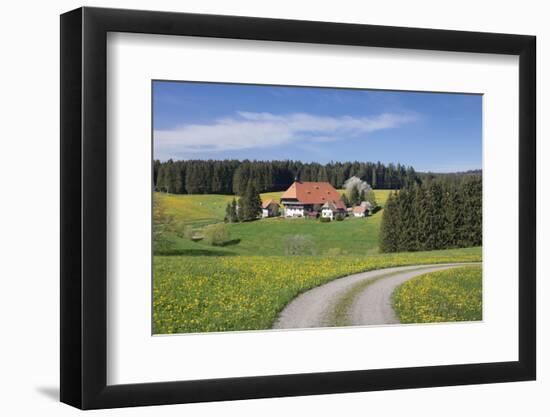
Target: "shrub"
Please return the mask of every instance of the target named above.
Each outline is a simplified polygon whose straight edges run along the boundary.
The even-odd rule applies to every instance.
[[[314,255],[317,253],[314,240],[310,236],[304,235],[288,235],[283,238],[284,249],[287,256]]]
[[[335,220],[338,221],[343,221],[345,217],[345,215],[341,213],[337,213],[335,216]]]
[[[331,221],[331,219],[327,217],[320,217],[320,222],[325,223],[327,223]]]
[[[230,239],[230,234],[229,229],[227,225],[223,223],[218,223],[211,225],[207,226],[204,230],[204,239],[208,244],[216,246],[221,246]]]

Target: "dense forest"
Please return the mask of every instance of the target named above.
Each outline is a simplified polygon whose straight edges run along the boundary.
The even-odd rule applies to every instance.
[[[417,172],[418,177],[422,183],[428,183],[434,180],[443,180],[453,182],[459,182],[465,177],[478,177],[482,175],[482,169],[478,169],[476,170],[472,170],[457,172],[444,173],[422,172]]]
[[[309,163],[288,160],[284,161],[195,160],[174,161],[170,160],[163,162],[156,160],[154,164],[154,182],[156,190],[177,194],[232,194],[243,195],[250,181],[258,192],[285,191],[297,177],[301,181],[327,181],[336,188],[340,189],[348,178],[355,176],[360,178],[376,189],[398,189],[418,183],[420,179],[414,169],[400,164],[387,164],[368,162],[332,162],[327,164]]]
[[[471,175],[462,175],[462,178],[441,176],[412,186],[407,186],[397,192],[392,193],[385,204],[380,233],[380,248],[382,252],[395,252],[429,250],[478,246],[482,244],[482,175]]]

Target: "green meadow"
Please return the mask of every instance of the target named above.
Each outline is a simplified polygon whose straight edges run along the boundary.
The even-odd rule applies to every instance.
[[[159,200],[173,220],[175,231],[170,234],[170,247],[154,256],[153,305],[153,334],[269,329],[285,305],[302,292],[337,278],[358,272],[395,266],[455,262],[480,262],[482,257],[481,247],[421,252],[379,254],[378,241],[383,209],[371,216],[323,223],[316,219],[301,218],[297,219],[271,218],[248,222],[226,224],[231,238],[222,246],[213,246],[200,239],[193,240],[184,237],[183,230],[191,228],[199,236],[207,225],[223,222],[226,206],[234,197],[225,195],[179,195],[155,193],[154,198]],[[420,318],[428,306],[406,305],[406,301],[416,297],[415,293],[425,294],[432,282],[425,278],[401,289],[396,299],[404,321]],[[307,236],[315,244],[315,255],[285,256],[285,239],[291,235]],[[436,288],[440,297],[460,297],[460,289],[448,281],[446,289]],[[375,190],[377,202],[383,207],[390,190]],[[273,199],[278,202],[282,192],[261,194],[262,200]],[[449,307],[449,314],[454,314],[456,307]]]
[[[315,243],[317,255],[337,254],[342,255],[363,255],[377,253],[380,225],[383,209],[373,215],[366,218],[347,218],[343,221],[335,221],[328,223],[321,223],[318,219],[298,218],[292,219],[270,218],[249,222],[228,224],[231,239],[222,247],[213,246],[201,241],[193,241],[181,237],[181,233],[171,236],[171,246],[163,255],[252,255],[273,256],[284,255],[284,239],[290,235],[304,235],[310,237]],[[178,229],[189,226],[199,233],[204,226],[223,221],[226,206],[234,197],[223,195],[180,195],[155,193],[155,197],[164,204],[167,213],[173,216]],[[389,190],[375,190],[377,202],[383,206],[390,192]],[[283,192],[261,193],[262,202],[272,198],[278,202]]]

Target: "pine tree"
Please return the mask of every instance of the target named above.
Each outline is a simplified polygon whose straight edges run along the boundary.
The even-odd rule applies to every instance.
[[[176,169],[172,160],[170,160],[169,163],[167,170],[165,174],[165,183],[166,191],[169,193],[175,193],[176,186],[176,182],[177,174]]]
[[[235,198],[234,197],[231,204],[230,215],[230,220],[232,223],[240,221],[239,220],[237,212],[237,202]]]
[[[359,204],[360,200],[360,194],[358,189],[357,186],[353,186],[350,191],[349,201],[351,205],[355,205]]]
[[[351,205],[347,196],[346,193],[343,193],[341,196],[341,198],[343,202],[346,207],[350,207]]]
[[[396,252],[398,248],[398,213],[399,208],[394,193],[391,193],[386,202],[383,212],[379,238],[380,240],[380,252]]]
[[[153,165],[153,183],[154,187],[156,187],[158,178],[158,174],[161,164],[160,160],[154,160]]]
[[[175,163],[172,168],[174,172],[173,171],[174,181],[174,188],[173,192],[177,194],[181,194],[185,193],[185,173],[183,165],[179,163]]]
[[[243,211],[244,203],[244,197],[242,197],[238,199],[237,204],[237,212],[236,210],[237,220],[239,222],[241,222],[245,220],[244,215],[244,209]]]
[[[232,202],[227,204],[226,208],[225,213],[224,221],[227,222],[234,223],[239,221],[237,210],[237,203],[235,198],[233,198]]]
[[[224,220],[224,222],[231,222],[231,203],[228,203],[226,206]]]
[[[478,246],[482,244],[482,180],[478,177],[471,177],[473,178],[468,178],[463,181],[463,199],[464,221],[464,232],[465,243],[469,246]]]
[[[241,221],[248,221],[256,219],[260,215],[261,211],[261,200],[260,196],[252,182],[250,182],[246,188],[246,190],[243,196],[240,200],[239,209],[239,217]]]
[[[168,166],[164,164],[163,164],[159,166],[157,177],[156,186],[157,187],[155,187],[157,191],[166,191],[166,171]]]
[[[415,198],[414,202],[416,227],[416,246],[418,250],[426,250],[430,223],[430,211],[428,198],[425,187],[418,185],[415,188]]]
[[[370,203],[372,208],[374,208],[378,206],[378,205],[374,191],[371,188],[367,193],[364,199]]]
[[[398,234],[397,245],[399,251],[412,251],[417,250],[417,239],[416,237],[417,233],[416,229],[417,225],[416,212],[414,205],[414,194],[412,189],[404,188],[399,191],[397,203],[399,208],[398,212],[399,214],[398,225],[397,230]]]
[[[428,207],[429,223],[426,232],[427,236],[426,249],[431,250],[440,249],[444,248],[445,240],[444,236],[445,218],[443,203],[443,190],[441,184],[437,181],[433,181],[429,187],[429,203]]]

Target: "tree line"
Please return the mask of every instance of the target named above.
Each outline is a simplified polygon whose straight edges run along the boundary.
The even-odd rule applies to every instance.
[[[287,160],[283,161],[219,160],[188,160],[176,161],[170,160],[163,162],[156,160],[154,164],[154,184],[156,190],[176,194],[230,194],[243,195],[249,183],[253,184],[257,192],[285,191],[297,178],[301,181],[329,182],[335,188],[340,189],[348,178],[355,176],[362,179],[376,189],[398,189],[421,181],[413,168],[391,163],[386,165],[379,162],[333,162],[325,164],[313,163],[305,163],[298,161]]]
[[[482,179],[480,175],[466,175],[459,180],[455,178],[449,179],[442,177],[420,184],[405,187],[399,191],[392,192],[385,204],[380,233],[380,248],[382,252],[393,252],[431,250],[477,246],[482,245]]]

